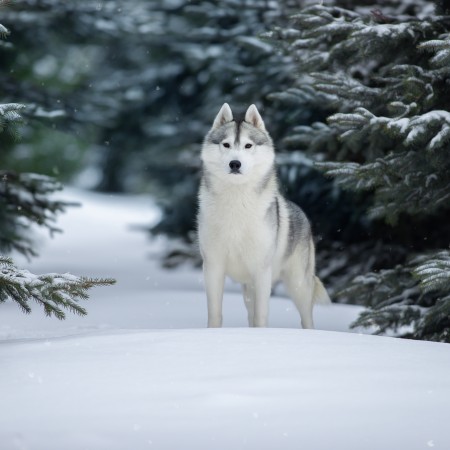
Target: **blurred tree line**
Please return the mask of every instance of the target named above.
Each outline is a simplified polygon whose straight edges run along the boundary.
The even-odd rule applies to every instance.
[[[21,113],[26,119],[19,142],[1,133],[0,166],[20,171],[35,171],[108,192],[149,192],[161,203],[163,220],[150,231],[176,238],[177,245],[166,255],[165,264],[172,267],[187,258],[196,258],[195,235],[196,194],[199,180],[199,147],[219,107],[226,101],[236,110],[256,102],[277,145],[280,178],[286,196],[300,204],[311,219],[318,241],[318,270],[336,300],[369,305],[372,313],[361,324],[375,327],[375,331],[448,341],[449,316],[444,294],[422,293],[419,267],[431,263],[422,270],[446,270],[446,256],[411,264],[414,258],[448,249],[448,201],[426,211],[418,202],[414,208],[403,207],[411,201],[407,185],[399,183],[387,186],[370,180],[385,179],[390,152],[401,154],[404,135],[386,136],[386,123],[369,129],[373,117],[411,118],[433,110],[449,110],[445,99],[448,61],[442,56],[441,66],[431,67],[432,50],[444,51],[448,32],[447,1],[361,0],[356,1],[262,0],[124,0],[96,1],[17,0],[0,11],[1,22],[14,33],[14,45],[4,41],[0,46],[2,101],[28,105]],[[439,306],[430,332],[425,332],[422,310]],[[448,160],[441,151],[430,167],[447,168]],[[417,159],[407,168],[401,162],[391,171],[413,173]],[[432,43],[418,51],[417,44],[441,40],[435,49]],[[314,164],[331,161],[339,166]],[[406,110],[414,100],[419,107]],[[379,168],[366,167],[377,160]],[[443,291],[448,297],[448,285],[444,283]],[[431,196],[424,204],[435,204]],[[324,171],[336,179],[323,177]],[[373,25],[384,26],[374,32]]]

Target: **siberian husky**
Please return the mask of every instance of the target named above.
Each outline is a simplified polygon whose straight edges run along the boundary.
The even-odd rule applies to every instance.
[[[279,190],[275,164],[274,146],[256,106],[252,105],[247,109],[244,120],[234,120],[229,104],[224,103],[204,141],[201,154],[203,173],[199,192],[198,237],[202,258],[208,309],[208,327],[220,327],[222,323],[222,302],[224,283],[226,275],[242,285],[245,305],[247,309],[249,326],[266,327],[268,323],[269,301],[272,285],[281,279],[300,313],[302,328],[314,328],[312,311],[314,303],[329,303],[330,299],[325,288],[315,273],[315,251],[310,225],[303,211],[296,205],[284,198]]]

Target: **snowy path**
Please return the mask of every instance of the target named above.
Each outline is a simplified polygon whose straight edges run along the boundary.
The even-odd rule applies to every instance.
[[[11,303],[0,305],[0,450],[79,450],[202,449],[409,450],[433,448],[447,450],[450,446],[446,414],[450,398],[450,345],[376,337],[352,333],[298,329],[298,316],[288,299],[274,298],[271,304],[271,329],[245,329],[245,312],[240,297],[232,286],[225,298],[225,329],[205,330],[205,301],[199,272],[188,268],[171,272],[162,271],[155,262],[148,259],[149,248],[142,234],[126,232],[128,224],[146,224],[157,215],[144,199],[107,198],[70,191],[70,195],[82,200],[84,208],[72,210],[61,219],[61,226],[67,231],[41,250],[43,257],[27,267],[37,272],[68,271],[78,274],[117,277],[117,286],[96,289],[86,306],[90,315],[84,318],[70,316],[63,322],[46,318],[36,306],[31,316],[25,316]],[[346,331],[360,309],[350,306],[334,305],[316,309],[315,316],[317,327],[324,330]],[[18,264],[24,268],[27,264],[16,258]]]

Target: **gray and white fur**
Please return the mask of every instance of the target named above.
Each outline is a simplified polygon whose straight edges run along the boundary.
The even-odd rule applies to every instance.
[[[203,263],[204,278],[208,305],[208,327],[218,327],[222,326],[222,303],[224,283],[226,275],[242,284],[245,304],[247,309],[249,326],[264,327],[268,325],[269,301],[272,285],[281,279],[300,313],[302,328],[314,328],[312,311],[314,303],[329,303],[330,299],[323,285],[315,274],[315,250],[309,221],[301,209],[281,195],[276,174],[274,146],[256,106],[252,105],[247,109],[244,121],[235,121],[229,105],[225,103],[214,120],[213,126],[205,138],[201,154],[203,173],[199,192],[198,237]]]

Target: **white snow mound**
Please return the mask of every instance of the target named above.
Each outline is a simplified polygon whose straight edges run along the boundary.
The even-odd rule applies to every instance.
[[[148,245],[143,234],[129,232],[130,224],[145,224],[158,217],[158,211],[144,198],[102,196],[70,190],[67,200],[81,201],[84,207],[69,210],[58,223],[66,232],[42,248],[43,257],[30,264],[16,257],[16,264],[35,273],[66,272],[81,275],[117,278],[117,286],[94,289],[87,303],[88,317],[69,316],[62,322],[49,318],[35,304],[31,315],[25,316],[13,302],[0,304],[0,450],[204,450],[288,450],[390,450],[449,449],[448,408],[450,401],[450,345],[370,336],[346,332],[362,308],[348,305],[317,306],[313,314],[317,328],[329,331],[301,330],[299,315],[290,301],[280,297],[272,298],[268,329],[247,329],[245,307],[236,286],[228,283],[224,300],[224,329],[206,329],[206,301],[199,271],[186,267],[173,271],[163,271],[156,260],[149,260],[148,252],[159,252],[158,242]]]
[[[278,329],[230,329],[171,330],[120,332],[30,341],[16,341],[0,346],[2,415],[0,433],[0,449],[78,450],[83,449],[206,449],[308,449],[339,450],[422,449],[432,446],[446,450],[450,445],[446,414],[450,391],[450,361],[448,345],[334,332]]]

